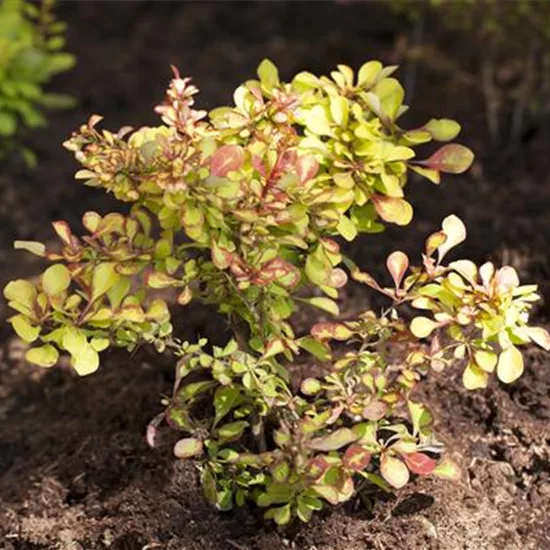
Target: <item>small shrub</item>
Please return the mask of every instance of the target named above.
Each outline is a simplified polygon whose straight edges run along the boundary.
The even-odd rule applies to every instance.
[[[73,105],[73,99],[64,95],[47,93],[44,89],[54,75],[68,70],[73,67],[75,60],[74,56],[62,51],[65,45],[64,33],[65,24],[56,20],[53,12],[54,0],[44,0],[38,5],[29,1],[19,0],[1,0],[0,5],[0,159],[15,149],[19,151],[28,164],[32,165],[36,162],[32,151],[17,142],[24,129],[31,129],[45,126],[47,121],[42,111],[46,108],[63,108]]]
[[[368,61],[357,74],[342,64],[326,78],[302,71],[289,83],[281,83],[276,67],[265,59],[258,68],[258,79],[247,81],[234,92],[234,106],[216,108],[209,114],[193,107],[197,88],[175,71],[165,102],[156,108],[165,125],[112,132],[96,129],[102,117],[94,116],[64,144],[83,167],[75,176],[131,205],[128,214],[86,212],[82,221],[88,233],[78,238],[63,220],[52,224],[61,242],[61,251],[50,251],[38,242],[16,242],[16,246],[53,261],[36,283],[17,279],[3,290],[16,314],[9,320],[19,336],[31,345],[26,359],[48,369],[64,351],[78,374],[87,375],[99,368],[99,353],[112,345],[132,350],[144,342],[175,353],[178,358],[173,392],[165,412],[151,423],[146,434],[152,446],[161,421],[184,433],[173,449],[176,457],[196,459],[206,497],[221,511],[252,502],[265,510],[265,516],[284,526],[295,517],[307,522],[314,511],[344,502],[368,485],[388,490],[402,488],[412,476],[433,475],[454,480],[460,473],[434,432],[429,407],[413,398],[413,389],[433,370],[440,372],[459,363],[467,389],[484,388],[492,376],[510,384],[522,374],[523,362],[518,346],[532,342],[550,348],[548,332],[528,325],[529,308],[537,299],[536,286],[520,286],[515,270],[486,263],[478,269],[469,259],[443,263],[449,251],[466,239],[465,225],[455,216],[446,217],[440,230],[428,237],[419,267],[411,267],[404,252],[393,252],[386,261],[393,285],[384,288],[343,253],[334,237],[352,242],[359,233],[379,233],[387,223],[407,226],[414,212],[404,195],[410,170],[439,185],[441,173],[459,174],[469,168],[474,156],[468,148],[452,142],[461,126],[448,119],[435,119],[409,131],[396,122],[405,111],[404,90],[392,74],[395,68]],[[229,320],[234,336],[224,347],[208,347],[207,341],[183,342],[174,335],[167,304],[156,291],[174,291],[174,301],[183,307],[192,300],[215,304]],[[380,315],[368,310],[353,320],[316,323],[309,334],[296,335],[289,320],[300,302],[338,316],[338,291],[347,284],[348,275],[387,297],[391,305]],[[292,384],[297,355],[303,355],[319,374]],[[432,141],[447,142],[425,159],[417,159],[415,147]],[[403,308],[420,311],[410,319],[402,315]]]

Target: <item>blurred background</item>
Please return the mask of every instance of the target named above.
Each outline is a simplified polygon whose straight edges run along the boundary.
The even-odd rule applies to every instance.
[[[284,81],[303,69],[325,75],[339,62],[357,69],[368,59],[401,65],[396,77],[404,84],[410,109],[400,122],[411,129],[433,117],[455,118],[464,128],[458,140],[476,152],[476,162],[466,175],[444,177],[440,187],[413,178],[409,185],[415,216],[409,228],[390,228],[382,235],[364,236],[347,248],[371,272],[397,247],[417,258],[426,235],[439,228],[442,218],[454,212],[465,221],[470,235],[460,254],[476,261],[493,260],[515,266],[524,280],[539,283],[545,300],[536,312],[542,324],[548,319],[550,298],[550,11],[549,2],[520,0],[422,1],[391,0],[277,1],[271,2],[99,1],[59,1],[53,8],[58,19],[66,23],[66,44],[53,45],[74,56],[74,67],[67,57],[44,87],[72,97],[63,110],[46,111],[47,126],[23,129],[18,136],[31,153],[19,156],[15,149],[0,160],[0,283],[40,271],[32,256],[12,250],[12,240],[52,240],[51,220],[65,219],[78,230],[83,211],[96,210],[101,213],[121,207],[111,198],[72,179],[78,165],[61,143],[92,114],[101,114],[106,129],[158,124],[152,108],[162,100],[174,64],[200,88],[197,105],[206,109],[230,103],[237,84],[254,76],[257,65],[266,56],[275,62]],[[337,513],[286,544],[273,533],[259,533],[245,516],[226,520],[205,508],[196,492],[194,470],[147,452],[141,434],[169,384],[168,370],[156,369],[157,356],[109,360],[125,366],[124,376],[108,365],[98,376],[76,382],[64,372],[39,373],[25,366],[3,322],[0,379],[0,489],[5,500],[0,509],[6,520],[0,530],[0,549],[184,548],[302,548],[385,548],[458,550],[550,548],[550,536],[543,513],[550,508],[549,490],[538,492],[525,481],[497,503],[478,496],[507,486],[509,475],[504,470],[474,487],[474,493],[441,493],[444,504],[426,516],[438,527],[438,538],[412,514],[433,504],[431,496],[394,522],[373,524]],[[460,442],[483,461],[504,460],[513,465],[517,479],[532,475],[548,488],[548,455],[531,449],[548,449],[547,424],[550,413],[548,375],[531,374],[510,393],[488,391],[488,397],[452,397],[442,389],[440,406],[448,434],[471,430],[472,419],[493,426],[491,440]],[[10,41],[7,16],[0,11],[0,114],[5,90],[3,64]],[[524,454],[517,464],[497,445],[512,432]],[[190,332],[208,332],[209,315],[192,310],[187,322],[196,325]],[[526,419],[534,426],[529,434],[517,435],[513,419]],[[495,413],[496,403],[505,402],[506,421]],[[432,486],[424,485],[427,494],[437,494]],[[509,517],[517,509],[522,521]],[[2,304],[0,318],[8,314]]]

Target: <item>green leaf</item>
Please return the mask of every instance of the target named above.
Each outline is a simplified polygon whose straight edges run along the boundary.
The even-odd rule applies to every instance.
[[[56,264],[49,267],[42,275],[42,285],[45,293],[50,296],[56,296],[64,292],[68,289],[71,282],[71,275],[67,267],[61,264]]]
[[[109,338],[97,337],[95,337],[90,340],[90,344],[95,351],[99,353],[99,352],[103,351],[109,347],[110,343],[110,342]]]
[[[291,511],[290,504],[287,504],[281,507],[271,508],[264,514],[266,519],[273,519],[277,525],[285,525],[289,523],[291,519]]]
[[[266,92],[271,92],[273,88],[280,84],[279,75],[277,67],[268,59],[263,59],[259,66],[258,65],[257,73],[263,88]]]
[[[120,279],[120,275],[116,272],[114,263],[106,262],[108,263],[102,263],[94,268],[92,276],[92,287],[91,300],[94,301],[105,294],[118,283]]]
[[[372,197],[376,211],[381,218],[385,221],[399,225],[408,225],[412,219],[413,215],[413,208],[407,201],[401,198],[391,197],[380,195],[376,195]]]
[[[340,96],[336,96],[330,98],[330,109],[332,118],[335,123],[343,128],[347,127],[348,122],[349,108],[349,104],[348,100],[344,97]]]
[[[304,299],[304,301],[311,305],[315,307],[331,314],[335,316],[339,316],[339,308],[337,304],[332,299],[324,297],[312,297],[314,298]]]
[[[325,340],[334,339],[340,341],[345,341],[353,336],[354,332],[345,325],[341,323],[316,323],[311,329],[311,333],[313,337],[319,340]]]
[[[71,364],[76,371],[81,376],[86,376],[96,371],[99,366],[99,354],[93,349],[91,345],[87,345],[78,356],[73,356],[71,359]]]
[[[497,354],[491,351],[481,350],[477,350],[474,354],[475,363],[483,370],[491,374],[494,370],[498,360]]]
[[[311,337],[307,336],[300,338],[297,342],[298,346],[307,351],[316,358],[323,361],[330,359],[330,351],[326,344],[325,344]]]
[[[65,328],[64,334],[62,342],[63,344],[63,348],[67,351],[73,356],[77,356],[85,352],[88,345],[87,338],[83,331],[73,326]]]
[[[306,378],[301,382],[300,389],[302,393],[309,396],[314,395],[319,392],[322,388],[321,384],[318,379],[312,378]]]
[[[357,235],[357,229],[354,223],[346,216],[341,216],[336,228],[339,234],[343,237],[349,242],[353,241]]]
[[[450,459],[445,457],[436,467],[433,471],[433,475],[437,477],[454,481],[459,481],[462,475],[460,467]]]
[[[438,327],[438,323],[426,317],[421,316],[413,319],[410,326],[410,329],[413,335],[418,338],[426,338]]]
[[[231,423],[230,423],[223,426],[218,429],[218,434],[221,439],[226,442],[235,440],[240,438],[243,433],[245,429],[249,424],[247,421],[236,421]]]
[[[497,375],[500,381],[507,384],[511,383],[520,377],[524,369],[524,363],[522,354],[515,346],[511,346],[500,353],[498,361],[497,368]]]
[[[29,311],[33,310],[37,292],[36,287],[31,282],[21,279],[9,282],[4,289],[3,294],[7,300],[16,302],[25,306]]]
[[[223,417],[227,415],[234,407],[240,394],[240,389],[233,387],[226,387],[222,386],[217,389],[214,396],[215,417],[213,427],[215,427]]]
[[[316,135],[325,136],[332,136],[333,133],[328,120],[325,110],[321,105],[318,104],[313,107],[304,113],[305,125],[309,131]]]
[[[36,241],[14,241],[14,249],[21,249],[30,252],[35,255],[40,257],[44,257],[46,252],[46,248],[44,244]]]
[[[461,131],[461,126],[456,121],[449,119],[431,119],[424,127],[432,136],[434,140],[444,142],[454,140]]]
[[[25,357],[28,362],[44,367],[48,368],[56,364],[59,356],[59,354],[56,348],[49,344],[40,347],[34,348],[29,349],[26,353]]]
[[[308,447],[315,450],[324,451],[329,451],[336,450],[357,440],[358,436],[349,428],[340,428],[326,436],[313,439],[309,442]]]
[[[399,114],[404,99],[405,93],[403,88],[398,80],[391,78],[385,78],[377,83],[372,92],[379,98],[382,113],[383,117],[387,117],[391,122],[395,121]]]
[[[31,325],[28,318],[24,315],[20,314],[10,318],[9,321],[17,334],[21,339],[28,343],[34,342],[38,337],[42,328],[39,326],[36,327]]]
[[[383,67],[379,61],[369,61],[362,65],[358,72],[358,85],[363,88],[368,90],[370,88],[374,85]]]
[[[462,379],[464,387],[468,390],[472,390],[479,389],[487,387],[488,381],[488,376],[487,372],[483,370],[478,366],[474,363],[469,363],[466,367],[463,373]]]

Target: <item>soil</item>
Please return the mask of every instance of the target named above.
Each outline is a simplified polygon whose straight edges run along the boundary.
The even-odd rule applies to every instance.
[[[375,501],[369,511],[356,502],[316,517],[310,524],[282,533],[263,525],[247,510],[221,515],[204,503],[193,464],[171,458],[172,434],[165,434],[158,449],[149,449],[143,436],[147,422],[162,410],[161,397],[170,391],[172,361],[146,349],[131,357],[119,352],[107,354],[98,374],[80,380],[65,366],[46,371],[32,368],[23,362],[24,349],[3,322],[8,313],[2,304],[0,312],[0,550],[147,550],[222,550],[336,549],[365,550],[545,550],[550,548],[550,390],[549,356],[531,347],[526,352],[526,376],[508,388],[495,383],[486,390],[468,393],[461,389],[458,372],[431,378],[424,387],[425,397],[437,415],[438,429],[465,471],[461,483],[449,483],[426,479],[411,484],[398,495]],[[302,69],[325,73],[341,61],[357,68],[366,59],[399,62],[399,44],[411,33],[407,23],[373,2],[342,3],[148,2],[89,2],[61,2],[60,14],[68,23],[68,48],[78,56],[77,68],[56,80],[56,88],[79,98],[78,109],[52,115],[50,127],[28,138],[39,157],[39,168],[30,172],[15,161],[0,168],[0,281],[38,274],[41,263],[11,250],[13,239],[44,239],[52,220],[64,218],[77,227],[83,211],[120,208],[107,196],[83,187],[72,179],[76,164],[60,143],[92,113],[104,114],[106,127],[154,124],[153,106],[161,100],[172,62],[196,80],[205,108],[230,101],[232,88],[251,75],[263,56],[274,59],[285,78]],[[477,261],[493,259],[515,265],[523,279],[540,284],[544,299],[535,314],[540,325],[549,325],[550,301],[548,250],[550,195],[549,121],[528,122],[518,145],[492,145],[485,129],[483,100],[475,74],[477,48],[441,32],[436,20],[424,38],[455,65],[451,74],[438,66],[408,65],[399,75],[416,85],[410,114],[403,120],[411,127],[433,116],[455,117],[463,123],[462,141],[477,151],[477,161],[468,176],[450,177],[439,187],[413,180],[410,189],[416,215],[410,229],[390,229],[381,236],[362,238],[349,249],[362,265],[375,265],[396,247],[419,255],[422,237],[437,228],[444,215],[457,212],[469,227],[469,240],[460,252]],[[226,323],[207,308],[194,306],[177,315],[184,338],[206,337],[223,341]],[[362,289],[353,288],[342,303],[346,314],[371,300]]]

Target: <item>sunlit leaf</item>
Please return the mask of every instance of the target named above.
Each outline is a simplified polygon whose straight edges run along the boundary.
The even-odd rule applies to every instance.
[[[371,453],[369,452],[363,447],[361,445],[353,444],[347,448],[343,458],[343,462],[345,466],[349,469],[353,471],[361,471],[365,469],[369,464],[371,459]]]
[[[524,363],[522,354],[516,347],[512,346],[501,352],[498,360],[497,369],[497,375],[500,381],[508,384],[513,382],[520,377],[524,369]]]
[[[415,161],[420,165],[435,170],[446,173],[455,174],[460,174],[469,169],[474,159],[474,155],[471,150],[464,146],[456,144],[450,144],[442,147],[426,160],[422,161]]]
[[[442,230],[448,238],[438,247],[439,262],[441,262],[447,252],[465,240],[467,235],[464,223],[455,215],[450,215],[443,220],[442,225]]]
[[[51,367],[57,363],[59,356],[59,354],[56,348],[49,344],[47,344],[40,347],[34,348],[29,349],[26,353],[25,358],[28,362],[35,364],[39,366],[47,368]]]
[[[431,119],[423,128],[430,132],[434,140],[443,142],[455,139],[461,130],[461,126],[456,121],[449,119]]]
[[[542,348],[546,351],[550,351],[550,335],[547,330],[541,327],[526,327],[526,332],[530,339],[536,344]]]
[[[33,241],[14,241],[14,248],[17,249],[25,250],[35,255],[40,257],[44,257],[46,253],[46,249],[45,245],[39,242]]]
[[[438,323],[427,317],[420,316],[413,319],[410,326],[411,332],[418,338],[426,338],[438,327]]]
[[[399,225],[408,225],[412,219],[413,215],[413,208],[407,201],[401,198],[390,197],[381,195],[376,195],[372,197],[376,211],[381,218],[385,221]]]
[[[312,336],[319,340],[325,340],[332,339],[344,341],[353,336],[353,331],[351,330],[343,324],[339,323],[317,323],[312,327],[311,332]]]
[[[387,257],[386,264],[387,268],[391,275],[395,285],[396,289],[400,287],[403,278],[409,266],[409,260],[406,254],[400,251],[396,251],[391,254]]]
[[[66,291],[71,283],[71,276],[69,270],[63,264],[54,264],[45,271],[42,276],[42,285],[45,293],[51,296],[56,296]]]
[[[218,177],[225,177],[229,172],[237,170],[241,167],[244,161],[245,157],[244,149],[237,145],[224,145],[217,150],[212,157],[211,162],[211,174]]]
[[[312,439],[308,444],[309,448],[320,451],[327,451],[336,450],[357,440],[358,436],[351,430],[347,428],[341,428],[323,437]]]
[[[411,472],[420,475],[430,475],[435,469],[437,464],[435,460],[423,453],[416,452],[418,453],[405,454],[401,456],[403,458],[407,466]]]
[[[409,480],[409,470],[403,461],[397,458],[387,454],[383,454],[381,459],[380,470],[383,477],[392,487],[399,489],[405,486]]]

